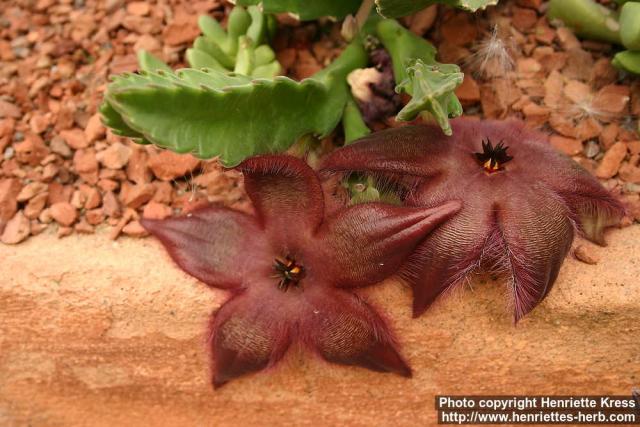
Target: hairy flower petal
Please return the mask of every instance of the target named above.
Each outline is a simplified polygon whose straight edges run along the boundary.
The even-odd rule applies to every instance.
[[[495,253],[489,239],[494,223],[492,216],[488,216],[480,222],[476,222],[477,218],[473,213],[475,209],[487,209],[481,205],[475,204],[474,210],[465,209],[447,222],[447,227],[441,227],[433,231],[414,252],[402,268],[399,276],[412,285],[413,299],[413,316],[417,317],[427,310],[439,296],[452,290],[463,281],[470,272],[478,270],[483,253]]]
[[[279,237],[292,239],[311,234],[321,222],[324,214],[324,196],[318,179],[314,171],[301,160],[291,156],[273,155],[266,155],[250,158],[236,168],[244,173],[245,180],[245,188],[254,205],[258,217],[269,235]]]
[[[571,217],[581,234],[588,239],[600,245],[605,246],[604,232],[605,228],[616,225],[625,213],[625,207],[604,188],[585,170],[572,162],[572,169],[566,169],[569,173],[555,179],[552,185],[571,211]]]
[[[141,220],[142,225],[163,244],[172,258],[184,271],[210,286],[221,288],[232,288],[240,285],[244,276],[256,268],[255,263],[260,261],[260,256],[266,249],[266,242],[255,219],[248,215],[229,209],[210,206],[197,210],[186,216],[157,220],[145,219]]]
[[[256,304],[255,300],[249,293],[245,292],[233,298],[223,305],[215,314],[212,321],[210,343],[213,358],[212,381],[214,386],[218,387],[235,378],[245,374],[261,370],[279,361],[289,347],[291,340],[290,324],[277,313],[278,308],[271,305]]]
[[[419,126],[388,130],[371,135],[329,155],[322,166],[321,173],[326,176],[347,175],[354,172],[372,174],[378,181],[402,179],[408,173],[419,184],[403,197],[405,205],[433,207],[449,199],[459,199],[464,203],[460,213],[429,235],[404,266],[401,275],[412,284],[414,292],[414,315],[419,315],[440,295],[465,279],[471,271],[487,266],[507,274],[513,294],[514,315],[517,320],[532,309],[547,295],[555,280],[562,262],[570,247],[575,229],[593,241],[604,244],[603,228],[617,223],[624,213],[624,207],[586,171],[570,159],[554,150],[544,135],[527,129],[521,121],[502,121],[457,119],[452,121],[454,137],[446,138],[436,126]],[[488,167],[473,153],[482,153],[490,142],[506,150]]]
[[[423,176],[436,175],[441,169],[441,165],[431,163],[429,159],[435,156],[443,156],[455,147],[442,144],[425,144],[425,135],[431,136],[429,127],[405,126],[399,128],[389,129],[373,133],[358,140],[356,144],[350,144],[328,155],[321,165],[321,173],[325,175],[334,172],[355,171],[382,172],[386,174],[396,173]],[[439,129],[439,138],[446,138]]]
[[[301,160],[288,156],[261,156],[246,161],[238,167],[245,175],[246,190],[254,204],[256,215],[252,216],[223,208],[207,207],[182,217],[158,221],[144,220],[143,225],[163,243],[172,257],[183,270],[212,286],[231,290],[233,295],[214,315],[211,324],[210,346],[213,364],[213,383],[216,388],[234,378],[270,367],[279,361],[292,343],[302,341],[328,361],[410,376],[411,371],[400,355],[385,323],[366,303],[339,287],[368,285],[383,280],[395,272],[414,247],[435,227],[460,210],[460,202],[442,202],[433,208],[388,206],[374,203],[339,209],[326,218],[324,195],[317,174]]]
[[[372,307],[356,295],[336,290],[328,293],[308,295],[309,303],[315,315],[306,317],[302,329],[305,334],[305,340],[309,346],[315,349],[322,358],[330,362],[348,365],[356,365],[376,371],[385,372],[393,372],[407,377],[411,377],[411,370],[398,352],[396,343],[381,317],[374,311]]]
[[[505,201],[504,205],[499,208],[496,214],[499,228],[504,244],[504,258],[503,267],[507,269],[513,298],[514,320],[518,321],[546,297],[555,281],[562,263],[570,248],[573,238],[573,226],[565,207],[551,197],[545,197],[530,190],[524,192],[513,199]]]
[[[357,205],[339,212],[322,224],[317,237],[320,241],[319,250],[314,254],[323,260],[324,268],[320,273],[328,280],[335,281],[334,285],[342,287],[366,286],[380,281],[394,273],[400,267],[416,246],[428,233],[460,210],[462,204],[457,201],[450,201],[432,209],[399,207],[375,203]]]

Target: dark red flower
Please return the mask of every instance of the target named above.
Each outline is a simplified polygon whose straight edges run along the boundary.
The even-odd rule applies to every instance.
[[[217,312],[212,321],[213,384],[218,386],[235,377],[270,366],[279,361],[292,343],[297,342],[307,346],[327,361],[350,365],[358,365],[377,371],[389,371],[410,377],[411,371],[397,351],[395,342],[383,320],[364,300],[352,293],[349,289],[374,284],[393,274],[428,232],[460,210],[460,202],[448,202],[434,209],[396,207],[375,203],[359,205],[339,211],[325,218],[324,196],[317,176],[303,161],[287,156],[261,156],[247,160],[238,167],[244,174],[246,190],[256,211],[255,217],[229,209],[210,206],[183,217],[158,221],[145,220],[143,225],[163,243],[171,256],[183,270],[210,286],[231,291],[233,295]]]
[[[445,137],[438,128],[431,126],[411,126],[379,132],[334,152],[325,160],[323,173],[361,172],[390,179],[414,177],[414,188],[405,197],[405,204],[425,207],[436,206],[444,200],[458,199],[463,201],[463,207],[459,214],[429,235],[400,274],[412,284],[414,295],[414,316],[421,315],[438,296],[462,281],[471,272],[482,266],[506,272],[509,276],[516,321],[535,307],[550,291],[565,256],[570,248],[575,229],[594,242],[604,244],[603,229],[617,222],[624,212],[623,207],[586,171],[575,162],[551,148],[544,135],[526,129],[520,121],[478,121],[470,119],[453,120],[454,137]]]

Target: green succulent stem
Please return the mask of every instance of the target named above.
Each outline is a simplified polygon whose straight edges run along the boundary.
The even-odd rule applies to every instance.
[[[346,103],[344,110],[342,121],[345,141],[344,144],[347,145],[354,141],[371,133],[371,131],[364,122],[362,115],[354,99],[350,96]]]
[[[626,50],[618,53],[613,57],[612,63],[615,67],[623,71],[635,74],[640,75],[640,51],[630,51]]]
[[[254,3],[247,9],[237,6],[230,15],[227,30],[223,29],[218,22],[208,17],[198,20],[202,34],[187,52],[187,59],[194,68],[173,71],[159,59],[144,51],[139,54],[141,73],[116,76],[108,87],[101,110],[103,122],[117,134],[130,137],[140,143],[149,143],[181,153],[188,152],[202,158],[218,157],[225,166],[235,166],[248,157],[259,154],[286,151],[296,143],[326,137],[342,121],[347,143],[370,133],[350,92],[347,77],[353,70],[366,67],[370,60],[363,40],[366,35],[377,35],[390,53],[398,89],[414,97],[398,117],[402,120],[414,114],[431,114],[448,134],[448,118],[461,113],[461,107],[453,93],[459,69],[435,62],[435,48],[428,42],[412,33],[393,20],[385,20],[372,13],[360,32],[332,63],[309,78],[299,82],[278,75],[280,66],[271,47],[258,43],[267,39],[269,21]]]
[[[593,0],[550,0],[547,14],[550,19],[557,19],[562,21],[565,25],[573,30],[578,36],[617,44],[621,44],[620,26],[618,13],[610,9],[599,4]]]
[[[357,38],[353,40],[333,62],[323,69],[319,71],[311,77],[328,85],[337,80],[343,81],[346,86],[346,78],[349,73],[355,69],[365,67],[368,61],[368,55],[365,49],[361,38]]]
[[[640,3],[634,2],[627,2],[621,7],[620,16],[620,34],[622,43],[628,50],[640,50]]]
[[[428,64],[435,63],[435,59],[437,51],[435,47],[423,38],[418,36],[401,25],[398,21],[391,19],[385,19],[378,22],[376,26],[376,34],[388,52],[391,57],[392,61],[394,75],[396,82],[404,81],[408,76],[406,68],[412,60],[419,59]]]
[[[192,47],[186,51],[186,59],[193,68],[205,68],[218,70],[223,72],[230,71],[259,78],[276,76],[281,72],[281,68],[272,49],[265,42],[268,38],[269,20],[257,5],[252,5],[247,8],[236,6],[230,13],[226,32],[216,20],[208,16],[200,16],[198,22],[202,35],[197,37]]]

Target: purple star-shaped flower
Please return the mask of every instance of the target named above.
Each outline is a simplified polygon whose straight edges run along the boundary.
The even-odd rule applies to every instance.
[[[460,213],[428,236],[415,252],[401,275],[412,284],[414,296],[413,315],[418,316],[428,308],[438,296],[460,283],[473,271],[483,266],[505,273],[509,276],[515,320],[520,319],[542,301],[552,288],[563,260],[569,250],[576,230],[595,243],[604,244],[603,231],[605,227],[616,224],[624,212],[624,207],[585,170],[569,158],[555,151],[542,134],[526,129],[521,121],[481,121],[470,119],[452,120],[453,136],[447,137],[435,126],[410,126],[375,133],[330,154],[323,163],[323,173],[328,175],[361,172],[382,179],[401,182],[409,188],[404,201],[409,206],[437,207],[443,200],[458,199],[464,203]]]
[[[363,204],[340,210],[330,215],[325,214],[324,197],[317,174],[302,161],[288,156],[267,155],[251,158],[237,168],[244,173],[246,190],[255,207],[255,216],[220,207],[206,207],[187,216],[162,220],[145,220],[142,225],[161,241],[177,264],[188,273],[210,286],[231,291],[232,297],[216,312],[212,322],[211,344],[213,360],[213,385],[219,386],[236,377],[274,365],[294,342],[301,343],[328,361],[410,376],[412,372],[398,352],[396,343],[385,323],[369,304],[352,292],[353,288],[374,284],[392,275],[406,259],[418,243],[433,229],[460,210],[460,202],[451,201],[434,208],[397,207],[375,203]]]

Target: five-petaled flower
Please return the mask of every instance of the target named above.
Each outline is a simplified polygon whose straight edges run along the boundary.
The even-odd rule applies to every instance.
[[[459,214],[430,234],[412,256],[401,275],[412,284],[414,295],[414,316],[422,314],[437,297],[460,283],[473,271],[483,266],[504,272],[509,276],[515,319],[519,319],[535,307],[549,292],[572,242],[575,229],[594,242],[604,244],[603,229],[616,223],[625,211],[622,205],[585,170],[569,158],[555,151],[548,143],[544,135],[527,129],[518,121],[479,121],[471,119],[452,120],[453,137],[447,137],[435,126],[412,126],[378,132],[330,154],[323,165],[323,174],[359,172],[391,180],[413,177],[411,189],[405,196],[405,205],[430,207],[439,205],[443,200],[458,199],[463,201],[463,207]]]
[[[350,290],[381,281],[396,272],[418,243],[434,228],[454,215],[460,208],[460,202],[449,201],[432,208],[391,206],[377,203],[360,204],[328,215],[325,211],[324,196],[316,173],[302,161],[288,156],[265,155],[248,159],[237,168],[244,173],[246,191],[254,206],[255,216],[225,208],[209,206],[182,217],[159,220],[144,220],[143,225],[163,243],[171,256],[183,270],[210,286],[231,291],[232,296],[213,316],[210,342],[213,359],[213,384],[218,386],[238,376],[270,366],[279,361],[293,342],[305,345],[327,361],[350,365],[358,365],[377,371],[389,371],[409,376],[412,372],[398,352],[395,341],[381,317],[362,299]]]

